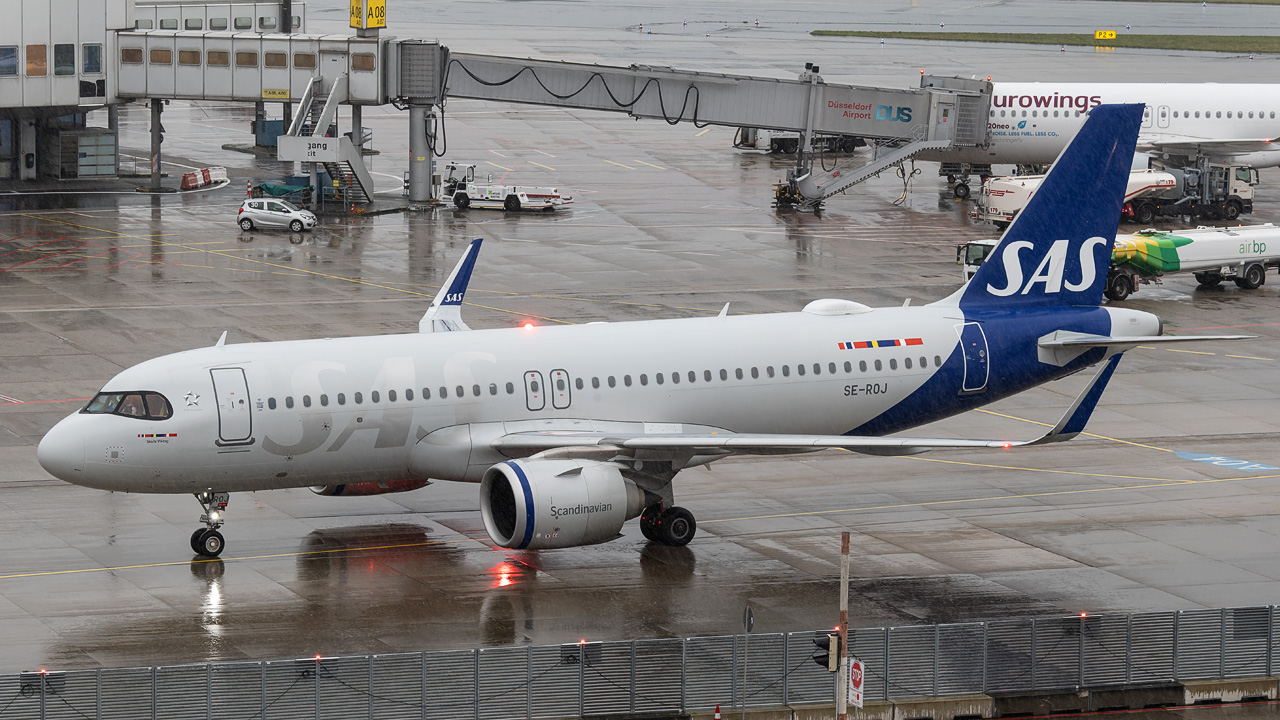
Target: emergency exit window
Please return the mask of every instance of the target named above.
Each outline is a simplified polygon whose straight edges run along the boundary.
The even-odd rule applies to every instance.
[[[83,65],[82,74],[89,75],[102,74],[102,58],[103,48],[102,44],[94,43],[82,45],[83,57]]]
[[[54,74],[57,76],[65,76],[74,75],[76,67],[75,44],[54,44]]]
[[[0,46],[0,76],[16,76],[18,73],[18,50],[17,46]]]
[[[26,46],[26,75],[29,77],[44,77],[47,73],[47,46],[43,44]]]

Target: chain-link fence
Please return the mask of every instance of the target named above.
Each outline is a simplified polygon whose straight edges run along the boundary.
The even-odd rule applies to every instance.
[[[834,702],[834,677],[813,661],[820,631],[483,649],[382,655],[58,672],[32,672],[0,677],[0,720],[303,720],[368,718],[382,720],[552,718],[682,711],[722,707],[761,706]],[[1278,667],[1276,606],[862,629],[851,630],[851,651],[866,664],[865,692],[869,701],[997,692],[1027,692],[1271,675]]]

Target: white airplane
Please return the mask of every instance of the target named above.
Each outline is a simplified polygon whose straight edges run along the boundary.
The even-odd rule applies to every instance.
[[[476,239],[413,334],[245,344],[218,344],[150,360],[118,374],[79,412],[60,421],[40,442],[37,459],[48,472],[70,483],[113,491],[196,494],[205,511],[190,543],[196,554],[218,556],[229,492],[309,486],[321,495],[365,495],[415,490],[436,479],[479,483],[481,514],[492,542],[507,548],[563,548],[616,539],[624,522],[639,515],[642,533],[652,541],[683,546],[697,528],[692,513],[675,505],[672,481],[679,471],[737,454],[776,454],[842,448],[869,454],[912,454],[935,448],[1003,448],[1066,440],[1081,432],[1124,351],[1137,345],[1213,338],[1163,337],[1160,318],[1146,312],[1099,307],[1129,168],[1128,155],[1112,150],[1132,148],[1141,122],[1141,106],[1098,106],[989,259],[962,290],[929,306],[874,309],[848,300],[816,300],[797,313],[521,328],[469,331],[459,312],[480,244]],[[990,403],[1100,363],[1101,369],[1054,428],[1038,439],[1019,442],[887,435]]]
[[[994,83],[989,124],[991,143],[989,147],[923,152],[916,159],[940,162],[983,164],[1047,164],[1055,159],[1082,124],[1088,111],[1104,103],[1141,103],[1145,105],[1136,151],[1152,155],[1203,156],[1215,163],[1260,168],[1280,165],[1280,125],[1280,101],[1272,84],[1160,83]]]

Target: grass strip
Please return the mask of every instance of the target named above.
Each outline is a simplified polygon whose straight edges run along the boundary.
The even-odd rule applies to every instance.
[[[830,37],[855,37],[930,40],[950,42],[1007,43],[1045,45],[1199,51],[1234,53],[1280,53],[1280,36],[1165,35],[1129,34],[1119,33],[1115,39],[1097,40],[1092,34],[1076,33],[1036,33],[897,31],[886,32],[851,30],[813,30],[811,35]]]

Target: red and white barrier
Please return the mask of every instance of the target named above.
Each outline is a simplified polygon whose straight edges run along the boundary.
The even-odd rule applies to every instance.
[[[192,190],[211,185],[217,182],[226,182],[228,179],[225,167],[215,167],[211,168],[205,168],[192,172],[184,173],[181,185],[181,190]]]

